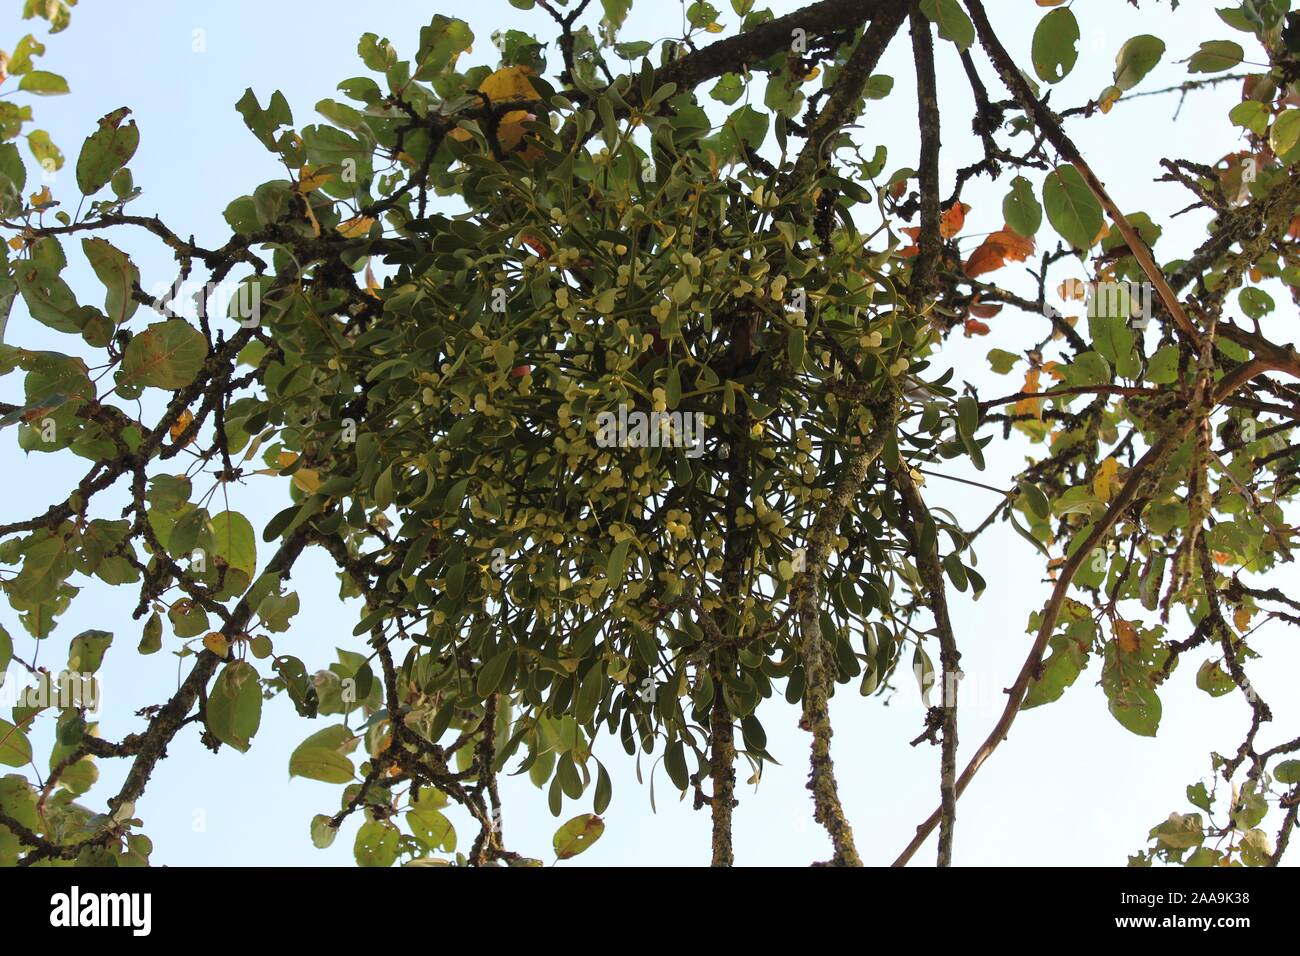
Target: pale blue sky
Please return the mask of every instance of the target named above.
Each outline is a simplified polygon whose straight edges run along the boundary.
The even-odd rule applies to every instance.
[[[282,89],[300,127],[319,120],[312,107],[342,80],[366,72],[355,54],[356,38],[367,30],[388,37],[408,56],[433,11],[466,17],[477,36],[472,63],[492,60],[491,32],[510,27],[551,33],[545,13],[517,11],[502,0],[475,3],[220,3],[82,0],[69,30],[53,37],[17,17],[18,0],[0,3],[0,44],[9,49],[30,28],[50,46],[42,65],[68,77],[73,95],[36,101],[37,118],[70,158],[65,180],[53,184],[55,199],[75,200],[70,165],[98,116],[130,105],[143,135],[131,170],[144,192],[132,211],[158,214],[176,230],[212,247],[229,235],[221,214],[228,201],[283,172],[247,130],[233,106],[248,85],[262,100]],[[1095,664],[1057,704],[1026,713],[960,802],[955,859],[964,864],[1121,864],[1171,810],[1187,811],[1182,788],[1209,773],[1208,750],[1235,748],[1249,718],[1239,694],[1212,700],[1191,685],[1197,661],[1186,661],[1162,692],[1165,719],[1155,740],[1130,735],[1107,714]],[[349,864],[356,816],[329,851],[314,850],[307,834],[311,815],[336,810],[341,788],[286,776],[290,749],[326,723],[301,721],[284,698],[268,706],[250,753],[205,751],[191,727],[174,742],[137,809],[155,843],[156,864]],[[834,698],[835,758],[845,805],[868,863],[889,863],[937,801],[937,749],[906,744],[920,731],[924,710],[909,674],[900,673],[895,698],[863,700],[849,684]],[[1167,218],[1190,201],[1182,190],[1152,183],[1160,156],[1184,156],[1204,161],[1238,147],[1224,116],[1238,94],[1233,84],[1188,98],[1178,124],[1169,123],[1178,97],[1148,97],[1070,129],[1123,208],[1147,210],[1166,230],[1157,256],[1171,259],[1193,247],[1203,217]],[[962,697],[962,762],[992,726],[1029,642],[1024,623],[1048,596],[1039,556],[1003,525],[983,536],[976,551],[989,589],[978,603],[954,594],[956,626],[967,678]],[[741,785],[736,821],[736,862],[802,865],[829,856],[829,843],[813,821],[805,783],[808,739],[792,710],[776,700],[761,709],[771,751],[782,765],[768,767],[759,790]],[[84,592],[41,653],[42,663],[62,663],[69,638],[87,626],[114,630],[118,639],[103,674],[103,736],[117,739],[144,726],[135,709],[164,700],[176,686],[176,660],[168,653],[139,657],[134,592],[92,586]],[[680,803],[660,773],[655,814],[617,740],[601,738],[596,751],[613,772],[614,794],[603,839],[574,863],[702,864],[708,861],[708,818]],[[1186,73],[1171,61],[1189,55],[1202,38],[1233,36],[1203,0],[1173,14],[1148,2],[1140,14],[1121,0],[1073,4],[1085,32],[1080,65],[1052,95],[1057,107],[1078,104],[1108,85],[1115,50],[1133,33],[1157,33],[1170,49],[1144,89],[1180,82]],[[340,610],[331,563],[314,553],[293,574],[304,608],[275,646],[316,668],[328,665],[336,645],[351,646],[355,609]],[[74,485],[83,461],[62,455],[23,457],[10,430],[0,437],[6,492],[0,500],[0,521],[31,516]],[[894,95],[870,107],[860,137],[890,146],[889,169],[916,165],[915,112],[907,38],[898,37],[880,69],[898,78]],[[1267,654],[1251,674],[1276,716],[1262,743],[1293,736],[1298,708],[1287,677],[1300,663],[1294,638],[1279,629],[1255,644]],[[523,779],[503,784],[509,847],[549,860],[551,835],[560,821],[591,806],[589,796],[553,820],[543,795]],[[947,113],[942,164],[946,196],[954,170],[979,158],[969,128],[970,94],[951,44],[939,43],[940,101]],[[946,355],[987,396],[1015,391],[1017,380],[990,375],[983,356],[994,344],[1018,351],[1042,321],[1007,312],[987,339],[955,340]],[[1040,9],[1028,0],[996,0],[987,4],[1009,50],[1025,58]],[[121,231],[110,238],[136,258],[145,287],[172,280],[170,256],[152,239]],[[973,526],[994,506],[995,496],[965,486],[933,480],[935,498]],[[259,522],[283,507],[286,492],[269,478],[232,491],[231,504]],[[968,186],[968,235],[999,228],[1002,191],[981,181]],[[657,37],[679,16],[676,2],[640,0],[623,33],[628,38]],[[31,320],[19,300],[4,337],[11,343],[68,350],[70,343]],[[981,480],[1004,485],[1026,451],[1019,446],[992,454]],[[121,780],[124,764],[101,760],[101,781],[85,800],[97,806]],[[76,251],[67,278],[86,300],[100,288]],[[0,614],[24,657],[33,646],[6,604]],[[0,379],[0,398],[11,401],[20,379]],[[984,72],[993,97],[1004,95],[989,70]],[[933,863],[933,840],[916,859]],[[774,2],[778,14],[798,4]]]

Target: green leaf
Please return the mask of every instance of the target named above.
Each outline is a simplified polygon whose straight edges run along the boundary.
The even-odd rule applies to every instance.
[[[616,31],[622,25],[632,5],[632,0],[601,0],[605,18]],[[520,9],[531,8],[536,0],[526,0],[527,6]],[[511,0],[513,5],[520,6],[515,0]]]
[[[70,288],[51,266],[33,261],[18,265],[14,270],[14,279],[33,318],[57,331],[68,333],[79,333],[86,323],[86,313],[78,303]]]
[[[593,810],[598,814],[603,814],[608,807],[612,796],[612,784],[608,773],[602,764],[598,762],[597,769],[597,779],[593,803]],[[1288,763],[1297,763],[1295,760]]]
[[[1273,770],[1273,776],[1276,781],[1287,784],[1293,784],[1300,783],[1300,760],[1292,759],[1280,762]]]
[[[864,97],[869,100],[877,100],[885,98],[892,92],[895,82],[892,76],[885,74],[873,74],[864,86],[863,93]]]
[[[1120,724],[1133,733],[1142,736],[1156,736],[1162,712],[1161,702],[1155,691],[1152,681],[1154,666],[1155,640],[1147,631],[1141,638],[1141,645],[1137,651],[1126,651],[1120,648],[1118,641],[1107,641],[1101,680],[1103,690],[1108,698],[1110,712]]]
[[[244,571],[251,579],[256,567],[256,550],[254,529],[248,519],[238,512],[225,511],[211,517],[212,534],[217,553],[229,566]]]
[[[354,857],[357,864],[364,867],[389,867],[397,860],[400,833],[395,827],[383,822],[369,820],[359,828],[354,845]]]
[[[22,192],[26,183],[26,169],[16,146],[11,143],[0,144],[0,175],[7,181],[6,188],[12,185],[12,193],[9,198],[15,201],[20,201]]]
[[[1257,135],[1263,135],[1267,130],[1271,115],[1266,105],[1256,100],[1246,100],[1234,106],[1229,113],[1229,120],[1236,125],[1244,127]]]
[[[30,763],[33,757],[31,746],[24,732],[0,717],[0,764],[15,767],[23,767]]]
[[[429,850],[441,849],[449,853],[455,849],[456,836],[453,824],[442,812],[431,806],[417,806],[407,814],[406,819],[413,835]]]
[[[768,130],[769,118],[767,114],[759,111],[748,105],[745,105],[732,112],[727,121],[728,125],[734,129],[738,142],[744,142],[756,150],[762,143]]]
[[[48,133],[43,130],[33,130],[27,137],[29,150],[44,170],[57,171],[63,168],[65,162],[65,158],[62,152],[52,141]]]
[[[1093,347],[1115,367],[1122,370],[1133,354],[1134,335],[1126,315],[1116,314],[1107,314],[1100,308],[1089,309],[1088,322],[1089,333]],[[1127,305],[1127,295],[1121,296],[1123,304]],[[1098,302],[1098,298],[1093,299],[1094,304]]]
[[[113,635],[109,632],[98,630],[86,630],[74,637],[69,647],[68,670],[86,674],[95,674],[101,667],[105,653],[113,641]]]
[[[354,778],[354,769],[351,760],[345,755],[337,751],[323,746],[308,746],[309,741],[296,749],[291,756],[289,764],[290,777],[297,776],[334,784],[346,784]]]
[[[727,105],[735,103],[743,93],[744,87],[741,77],[737,73],[725,72],[710,91],[710,97]]]
[[[33,66],[32,61],[34,57],[43,55],[46,49],[45,45],[40,42],[32,35],[28,33],[17,44],[8,64],[8,74],[13,75],[19,75],[29,72]]]
[[[291,110],[283,94],[278,90],[271,95],[267,109],[262,109],[252,88],[248,88],[235,105],[248,127],[267,149],[275,152],[279,150],[273,134],[283,126],[289,126],[293,122]]]
[[[1011,188],[1003,201],[1003,214],[1006,225],[1018,234],[1027,238],[1033,237],[1041,226],[1042,216],[1042,209],[1034,193],[1032,183],[1024,176],[1017,176],[1011,180]]]
[[[245,661],[234,661],[225,666],[215,682],[208,698],[206,710],[206,720],[209,730],[219,739],[242,752],[246,752],[260,725],[263,698],[257,671]]]
[[[960,50],[965,51],[975,42],[975,29],[971,21],[957,0],[921,0],[920,7],[922,11],[930,21],[936,24],[940,37],[954,42]]]
[[[792,368],[798,370],[803,368],[805,352],[805,334],[802,328],[791,328],[788,333],[787,342],[787,354]]]
[[[338,833],[338,829],[333,826],[331,817],[322,814],[318,814],[313,817],[310,827],[311,838],[314,846],[319,849],[325,849],[332,845]]]
[[[486,698],[492,695],[498,688],[504,676],[506,668],[515,653],[513,647],[499,652],[483,664],[479,671],[476,683],[476,691],[480,697]]]
[[[1021,481],[1018,486],[1020,491],[1033,514],[1042,519],[1047,519],[1051,513],[1050,504],[1046,496],[1037,485],[1027,481]]]
[[[18,88],[24,91],[35,93],[39,95],[60,95],[69,93],[69,87],[65,78],[51,72],[35,70],[23,75]]]
[[[1008,374],[1020,359],[1018,354],[997,348],[992,348],[986,356],[993,371],[998,374]]]
[[[1275,119],[1270,135],[1270,145],[1275,154],[1280,155],[1287,153],[1300,141],[1300,109],[1288,109]]]
[[[4,680],[4,674],[12,658],[13,645],[11,636],[4,627],[0,624],[0,685],[2,685]]]
[[[1055,635],[1049,642],[1051,653],[1044,662],[1037,677],[1029,685],[1021,709],[1027,709],[1053,702],[1061,697],[1067,688],[1073,684],[1087,662],[1087,656],[1073,637],[1065,635]]]
[[[96,275],[106,287],[105,313],[115,325],[121,325],[135,314],[139,304],[132,297],[132,289],[140,283],[139,271],[126,254],[105,240],[97,237],[82,239],[82,248]]]
[[[1121,48],[1116,58],[1116,67],[1114,73],[1114,85],[1122,91],[1127,91],[1140,82],[1161,59],[1166,48],[1163,40],[1151,35],[1139,35],[1128,40]]]
[[[1235,685],[1230,675],[1225,672],[1216,661],[1207,660],[1199,666],[1196,676],[1196,687],[1213,697],[1220,697],[1230,693],[1234,690]]]
[[[290,592],[284,596],[273,593],[266,596],[257,606],[257,614],[265,628],[274,633],[282,633],[288,630],[290,619],[300,611],[300,600],[297,592]]]
[[[1079,25],[1073,13],[1067,8],[1062,7],[1050,11],[1040,22],[1034,33],[1031,52],[1034,68],[1040,79],[1050,83],[1060,82],[1073,69],[1078,57],[1077,44],[1080,38]]]
[[[415,58],[416,68],[414,79],[424,81],[431,80],[446,70],[462,52],[470,48],[474,40],[474,35],[465,21],[436,14],[428,26],[420,28],[419,47]]]
[[[469,478],[463,478],[455,482],[446,495],[443,504],[443,513],[452,514],[460,511],[465,501],[465,496],[469,483]]]
[[[604,821],[596,814],[582,814],[571,819],[557,830],[553,838],[553,848],[558,859],[569,859],[583,852],[604,833]]]
[[[1202,821],[1200,814],[1183,814],[1173,813],[1168,819],[1150,831],[1150,837],[1157,840],[1162,847],[1178,850],[1183,850],[1199,845],[1205,838]]]
[[[1189,802],[1208,813],[1211,811],[1211,800],[1204,783],[1200,782],[1194,785],[1188,785],[1186,789],[1186,794]]]
[[[174,390],[190,384],[198,373],[207,357],[208,347],[202,333],[181,319],[171,319],[152,324],[143,332],[133,337],[128,345],[123,359],[121,384],[150,386]]]
[[[130,160],[138,147],[139,133],[134,120],[130,120],[125,126],[121,125],[130,110],[124,107],[108,114],[99,120],[99,128],[85,140],[77,162],[76,177],[79,188],[84,195],[91,195],[107,184],[114,174]]]
[[[1177,380],[1180,352],[1178,345],[1169,345],[1159,348],[1149,361],[1146,378],[1156,384],[1171,384]]]
[[[138,648],[138,652],[144,655],[156,653],[162,647],[162,629],[161,618],[158,612],[154,611],[146,622]]]
[[[1043,187],[1043,198],[1048,220],[1061,237],[1079,250],[1086,250],[1092,246],[1101,230],[1103,223],[1103,209],[1080,173],[1071,165],[1061,165],[1046,177]]]
[[[1236,67],[1243,59],[1245,54],[1243,48],[1237,42],[1226,40],[1216,40],[1201,43],[1199,49],[1190,59],[1188,69],[1192,73],[1208,73],[1219,72]]]
[[[1259,319],[1275,310],[1275,303],[1271,296],[1263,290],[1256,287],[1248,287],[1241,290],[1239,294],[1239,303],[1244,313],[1252,319]]]
[[[631,539],[624,539],[613,548],[609,557],[606,568],[606,573],[611,586],[616,586],[621,583],[626,569],[627,557]]]

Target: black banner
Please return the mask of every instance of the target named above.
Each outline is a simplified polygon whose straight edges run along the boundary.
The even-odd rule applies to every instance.
[[[1293,924],[1297,882],[1294,870],[1204,869],[1065,869],[751,870],[620,870],[615,877],[588,868],[457,871],[438,867],[375,872],[362,869],[107,869],[36,868],[6,873],[5,921],[12,938],[94,936],[127,944],[193,942],[238,926],[241,937],[253,930],[258,942],[343,943],[382,941],[401,948],[404,933],[428,941],[441,932],[425,918],[440,911],[481,938],[484,925],[473,918],[570,922],[575,919],[585,933],[604,923],[615,934],[656,932],[644,919],[659,922],[665,931],[700,918],[707,899],[723,903],[741,926],[751,919],[756,927],[785,918],[849,932],[858,920],[873,934],[884,927],[922,940],[959,932],[983,940],[1037,938],[1066,940],[1172,934],[1227,942],[1258,929],[1280,934]]]

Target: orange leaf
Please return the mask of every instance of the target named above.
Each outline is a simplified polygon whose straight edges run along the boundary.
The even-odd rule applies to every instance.
[[[987,335],[990,331],[990,327],[986,324],[974,318],[968,318],[964,324],[965,337],[970,337],[973,335]]]
[[[531,235],[524,235],[520,240],[523,244],[532,250],[541,258],[549,258],[550,254],[550,249],[543,241]]]
[[[1005,225],[1001,230],[988,235],[982,244],[975,250],[967,261],[964,268],[967,276],[973,277],[999,269],[1008,262],[1018,262],[1026,260],[1034,251],[1035,245],[1033,240],[1019,235]]]
[[[1115,620],[1114,625],[1114,632],[1119,649],[1126,653],[1133,653],[1139,650],[1140,641],[1137,629],[1132,623],[1124,620]]]
[[[519,145],[526,131],[522,123],[536,119],[535,115],[522,110],[514,110],[503,115],[497,129],[497,140],[504,151],[509,152],[515,149]]]
[[[943,212],[940,222],[940,234],[942,238],[949,239],[958,234],[963,227],[966,213],[971,209],[970,204],[956,203]]]
[[[968,305],[968,311],[971,316],[982,319],[992,318],[1001,312],[1003,308],[1003,304],[987,304],[981,303],[978,293]]]
[[[1058,295],[1063,301],[1076,300],[1083,301],[1086,297],[1086,285],[1082,280],[1075,278],[1068,278],[1061,283],[1057,290]]]
[[[1036,417],[1041,417],[1041,411],[1042,399],[1026,398],[1017,402],[1012,410],[1014,415],[1032,415]],[[1032,368],[1027,371],[1022,389],[1026,393],[1038,393],[1040,389],[1039,382],[1042,370],[1036,368]]]
[[[906,258],[910,258],[916,256],[919,252],[918,244],[921,227],[903,227],[900,231],[909,236],[912,240],[912,244],[899,250],[899,256]]]

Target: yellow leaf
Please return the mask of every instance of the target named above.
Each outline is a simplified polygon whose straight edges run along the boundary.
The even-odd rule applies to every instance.
[[[1093,491],[1095,496],[1103,502],[1109,502],[1113,494],[1115,481],[1118,471],[1118,460],[1114,458],[1107,458],[1100,466],[1094,476],[1093,483]]]
[[[333,177],[332,173],[319,172],[313,171],[311,167],[304,165],[299,172],[299,180],[295,187],[300,194],[307,194],[321,187]]]
[[[40,207],[49,204],[53,202],[53,198],[48,186],[44,186],[40,192],[32,193],[29,198],[33,207]]]
[[[1114,631],[1117,643],[1121,651],[1128,653],[1133,653],[1139,650],[1140,642],[1137,628],[1130,622],[1123,620],[1115,620],[1114,625]]]
[[[169,430],[169,436],[173,442],[177,442],[192,422],[193,420],[193,414],[186,408],[178,417],[176,421]],[[186,444],[193,440],[192,435]]]
[[[480,84],[479,91],[495,102],[514,100],[540,100],[540,96],[527,79],[534,72],[526,66],[517,65],[500,69],[492,73]]]
[[[368,263],[364,274],[366,289],[367,293],[376,299],[380,298],[378,291],[379,287],[372,270]]]
[[[299,458],[298,454],[290,451],[281,451],[278,455],[277,462],[281,469],[287,468],[293,464]]]
[[[292,477],[293,484],[305,493],[314,494],[318,491],[322,481],[318,471],[304,468],[295,472]]]
[[[340,223],[336,228],[338,232],[346,238],[358,238],[366,235],[375,221],[374,217],[357,216]]]
[[[228,656],[230,648],[229,642],[224,635],[219,632],[213,631],[204,636],[202,643],[204,647],[219,657],[223,659]]]
[[[306,217],[309,221],[312,228],[313,237],[319,237],[321,232],[321,228],[312,208],[310,200],[304,197],[304,206],[306,213]]]
[[[1249,624],[1255,612],[1255,608],[1243,606],[1238,608],[1234,611],[1233,620],[1235,625],[1239,631],[1245,631],[1249,626]]]

